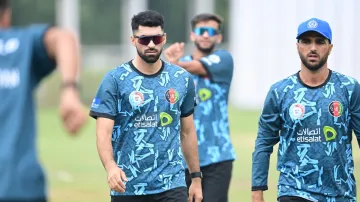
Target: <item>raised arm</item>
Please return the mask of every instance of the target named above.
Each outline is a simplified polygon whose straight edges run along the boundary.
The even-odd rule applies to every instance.
[[[50,71],[53,65],[51,61],[55,61],[59,73],[61,77],[60,112],[60,116],[63,122],[65,128],[69,133],[74,134],[78,132],[87,120],[85,109],[81,101],[77,86],[77,80],[79,69],[79,45],[74,34],[69,31],[56,27],[49,27],[43,35],[38,31],[34,31],[35,40],[34,49],[34,62],[36,67],[35,70],[40,79],[47,74],[46,72]],[[44,46],[46,50],[45,52],[43,46]],[[35,27],[34,30],[38,30]]]

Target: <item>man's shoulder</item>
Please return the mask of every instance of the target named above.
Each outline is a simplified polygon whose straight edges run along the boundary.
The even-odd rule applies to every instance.
[[[230,52],[226,50],[222,49],[218,49],[216,50],[207,56],[203,58],[203,62],[204,61],[210,64],[227,64],[225,65],[233,64],[233,58]]]
[[[231,55],[231,54],[228,50],[224,49],[217,49],[213,52],[216,53],[228,54]]]
[[[226,50],[218,49],[208,55],[201,58],[200,61],[206,66],[219,65],[223,65],[227,67],[232,67],[233,69],[233,58],[231,54],[227,51]]]
[[[332,74],[342,82],[349,82],[353,83],[358,82],[355,78],[352,77],[336,71],[332,70]]]
[[[124,63],[123,63],[117,66],[112,69],[109,70],[108,73],[115,76],[119,76],[124,73],[128,72],[130,73],[134,72],[134,69],[131,67],[130,62],[126,62]]]
[[[209,55],[218,55],[222,57],[225,57],[232,58],[232,54],[227,50],[223,49],[219,49],[215,50],[212,54]]]
[[[15,39],[21,42],[32,40],[37,38],[35,37],[43,37],[45,32],[51,27],[52,26],[50,26],[46,24],[30,24],[32,25],[22,26],[17,26],[11,27],[7,29],[4,29],[0,31],[2,40],[3,39]]]
[[[277,90],[281,89],[282,90],[288,86],[290,85],[294,85],[298,83],[299,82],[298,79],[297,73],[295,73],[293,74],[288,76],[282,79],[278,80],[271,85],[270,89],[272,90],[277,89]]]
[[[32,24],[24,26],[16,26],[11,28],[10,30],[16,33],[30,33],[28,34],[39,32],[44,32],[54,26],[52,26],[48,24],[42,24],[38,23],[40,24]]]
[[[26,38],[30,38],[31,34],[31,28],[30,30],[29,26],[14,26],[16,27],[11,27],[7,29],[0,30],[1,36],[1,38],[11,38],[16,37],[14,38],[22,39],[26,37]]]
[[[349,92],[353,92],[357,86],[357,88],[359,87],[359,83],[358,83],[357,79],[354,78],[350,76],[332,70],[332,77],[335,77],[336,79],[334,82],[337,80],[339,81],[340,85],[335,85],[335,88],[344,88]]]
[[[125,79],[129,74],[133,72],[133,70],[130,66],[128,62],[121,64],[111,69],[106,71],[104,75],[104,79],[107,80],[114,80],[115,82],[119,82]],[[119,79],[114,79],[117,78]]]

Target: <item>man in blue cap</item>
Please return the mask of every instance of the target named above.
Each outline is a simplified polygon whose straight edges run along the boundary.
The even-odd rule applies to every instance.
[[[354,168],[352,153],[352,132],[354,132],[359,143],[360,135],[360,87],[357,80],[329,69],[327,65],[327,59],[332,49],[332,32],[328,23],[319,19],[313,18],[299,24],[297,38],[297,48],[301,61],[301,70],[294,74],[272,85],[267,95],[259,122],[258,133],[253,154],[252,175],[252,202],[264,202],[263,191],[268,189],[267,183],[270,155],[273,150],[273,146],[279,142],[277,169],[280,173],[278,184],[278,202],[304,202],[308,201],[331,202],[356,202],[356,186],[353,172]]]

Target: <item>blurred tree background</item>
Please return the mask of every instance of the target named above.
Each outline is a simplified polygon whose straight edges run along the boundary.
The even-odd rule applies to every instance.
[[[56,21],[56,13],[55,15],[56,7],[56,1],[54,0],[13,0],[12,2],[11,0],[12,14],[12,21],[14,25],[26,25],[32,23],[47,23],[54,24]]]
[[[121,31],[124,26],[130,26],[130,22],[126,25],[122,25],[120,19],[121,13],[121,0],[79,0],[80,16],[80,31],[82,43],[86,45],[109,44],[120,44],[121,35]],[[148,0],[149,9],[157,11],[164,15],[166,26],[165,28],[168,35],[168,42],[171,43],[177,41],[186,41],[188,37],[187,28],[191,22],[189,22],[183,18],[187,16],[187,10],[193,2],[190,0]],[[15,0],[11,2],[13,11],[13,25],[26,25],[32,23],[45,23],[56,24],[56,0]],[[220,15],[225,19],[224,28],[224,37],[226,43],[228,34],[226,31],[228,27],[228,0],[215,0],[215,13]]]

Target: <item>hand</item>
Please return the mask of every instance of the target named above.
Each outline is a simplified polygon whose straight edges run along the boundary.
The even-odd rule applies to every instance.
[[[193,202],[193,201],[197,202],[201,202],[203,198],[202,190],[201,179],[202,178],[196,178],[192,179],[192,182],[189,188],[189,195],[188,202]]]
[[[260,191],[252,191],[252,202],[265,202],[263,196],[263,191],[259,190]]]
[[[183,42],[179,43],[177,42],[168,47],[164,52],[164,54],[167,60],[171,63],[172,63],[176,64],[180,58],[184,55],[184,44]]]
[[[125,174],[122,169],[121,169],[114,163],[108,170],[107,168],[108,178],[108,184],[111,189],[121,193],[125,192],[126,187],[124,183],[124,182],[128,182],[128,181]]]
[[[62,119],[65,128],[70,134],[74,134],[78,133],[87,120],[87,115],[85,112],[85,108],[84,108],[82,103],[81,103],[79,95],[76,89],[71,87],[66,88],[62,89],[60,99],[60,107],[59,105],[61,119]]]

